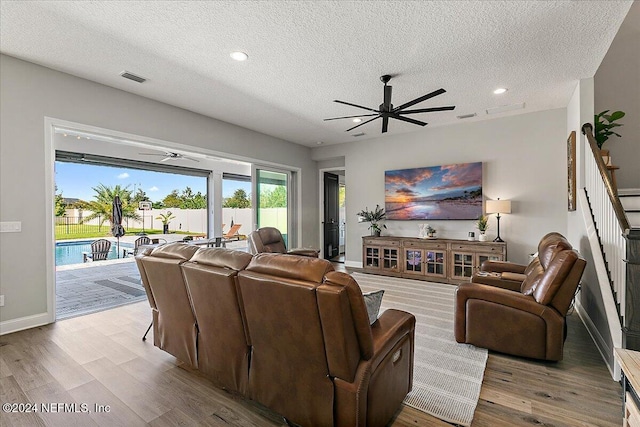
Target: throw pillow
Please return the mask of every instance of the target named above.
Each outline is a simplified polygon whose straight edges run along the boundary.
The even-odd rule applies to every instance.
[[[373,325],[377,319],[380,308],[384,290],[379,290],[363,294],[363,295],[368,314],[370,325]]]

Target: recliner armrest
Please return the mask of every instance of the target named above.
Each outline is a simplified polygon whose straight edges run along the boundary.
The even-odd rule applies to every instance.
[[[409,313],[393,309],[387,309],[371,327],[373,338],[373,356],[368,360],[361,360],[354,379],[351,383],[337,377],[334,378],[335,392],[335,414],[334,425],[338,427],[364,426],[373,419],[377,420],[381,424],[389,420],[406,395],[412,389],[415,324],[415,316]],[[391,381],[397,384],[389,384],[389,376],[383,375],[376,375],[376,371],[388,371],[397,362],[403,366],[404,371],[397,372]],[[396,353],[389,354],[397,347]],[[407,351],[402,354],[402,347]],[[380,380],[372,382],[376,377]]]
[[[456,314],[457,315],[465,310],[466,301],[470,299],[476,299],[491,302],[534,314],[542,318],[546,318],[546,312],[555,312],[555,317],[559,316],[557,311],[548,306],[540,304],[531,296],[526,296],[521,293],[493,286],[475,283],[466,283],[458,286],[455,296]]]
[[[482,263],[481,267],[481,271],[499,273],[506,272],[510,272],[522,274],[526,271],[527,265],[518,264],[506,261],[499,261],[487,260]]]
[[[506,289],[517,292],[520,292],[522,284],[526,277],[524,274],[508,272],[500,273],[490,273],[481,271],[473,275],[471,281],[473,283],[483,284]]]
[[[394,309],[386,309],[371,328],[373,339],[373,356],[371,360],[371,371],[374,372],[378,365],[400,340],[415,329],[415,316],[407,312]]]
[[[318,258],[319,256],[319,252],[317,249],[309,248],[294,248],[287,251],[287,254],[294,255],[313,257]]]

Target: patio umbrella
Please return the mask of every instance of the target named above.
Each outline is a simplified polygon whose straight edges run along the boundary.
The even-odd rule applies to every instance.
[[[112,208],[112,226],[111,231],[113,236],[117,238],[117,257],[119,258],[120,251],[119,240],[121,236],[125,235],[125,231],[122,225],[122,203],[119,196],[117,194],[114,198]]]

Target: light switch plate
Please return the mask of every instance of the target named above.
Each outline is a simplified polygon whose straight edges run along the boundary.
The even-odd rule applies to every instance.
[[[4,299],[4,295],[0,295],[0,307],[3,307],[5,303]]]
[[[4,222],[0,222],[0,232],[21,232],[21,221],[2,221]]]

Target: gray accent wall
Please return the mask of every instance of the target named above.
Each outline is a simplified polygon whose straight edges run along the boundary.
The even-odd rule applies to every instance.
[[[309,148],[103,85],[4,55],[0,55],[0,221],[22,221],[22,233],[1,233],[0,238],[0,293],[5,295],[5,305],[0,311],[0,322],[35,317],[47,311],[47,276],[45,264],[45,247],[47,216],[43,207],[46,202],[45,168],[45,117],[49,117],[146,137],[208,149],[241,157],[300,168],[302,183],[301,193],[302,246],[318,246],[318,176],[316,162],[312,160]]]
[[[623,123],[623,127],[616,129],[622,138],[612,136],[601,148],[610,150],[613,164],[620,167],[616,174],[618,188],[631,188],[640,189],[640,2],[634,1],[629,11],[600,66],[595,75],[595,92],[594,101],[596,114],[606,110],[614,111],[619,110],[624,111],[627,115],[618,122]],[[593,123],[593,117],[588,121]]]
[[[530,254],[536,251],[539,240],[546,232],[554,231],[567,234],[566,121],[566,109],[556,109],[477,122],[463,123],[453,126],[429,127],[417,132],[386,136],[352,143],[313,148],[313,158],[319,162],[344,156],[348,186],[346,207],[347,223],[347,239],[346,258],[348,265],[357,265],[362,263],[362,236],[368,235],[368,223],[358,223],[356,213],[366,207],[372,209],[378,204],[384,207],[384,171],[389,170],[472,162],[483,162],[483,191],[486,198],[493,199],[499,198],[512,200],[512,214],[504,215],[501,221],[501,236],[508,244],[508,260],[527,264]],[[468,231],[476,231],[474,221],[386,221],[387,228],[382,235],[418,236],[418,223],[428,223],[438,230],[438,237],[466,239]],[[488,234],[496,236],[496,219],[492,214]],[[365,132],[379,132],[379,125],[372,124]]]

